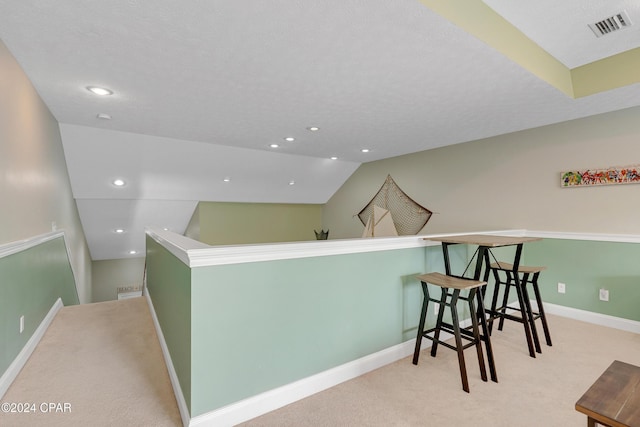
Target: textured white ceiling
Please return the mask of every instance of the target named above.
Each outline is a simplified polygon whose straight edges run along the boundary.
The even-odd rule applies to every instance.
[[[72,187],[93,259],[109,259],[127,257],[129,249],[144,253],[144,229],[150,226],[166,228],[178,233],[184,232],[198,201],[219,201],[281,203],[324,203],[358,167],[358,163],[339,160],[276,153],[114,131],[61,123],[60,128],[70,176],[74,177]],[[125,179],[126,185],[122,187],[111,185],[115,178]],[[115,234],[116,228],[125,228],[126,234]]]
[[[133,243],[122,239],[120,246],[110,233],[117,219],[142,241],[142,225],[169,226],[181,233],[196,200],[299,203],[325,203],[361,163],[639,105],[640,84],[577,99],[568,97],[415,0],[329,0],[318,2],[294,2],[289,0],[199,1],[184,3],[169,0],[127,1],[68,0],[61,2],[0,0],[0,35],[60,123],[70,176],[93,259],[121,258]],[[623,3],[630,14],[634,2],[565,1],[560,3],[489,0],[485,1],[564,63],[590,61],[588,54],[598,59],[635,45],[607,45],[599,51],[564,35],[565,28],[580,25],[587,15],[599,16],[614,3]],[[549,25],[544,12],[552,14],[563,8],[582,11],[563,18],[562,25]],[[84,88],[90,85],[106,86],[116,93],[99,99]],[[107,183],[115,175],[127,177],[131,186],[116,192]],[[164,217],[150,216],[155,201],[163,201]],[[108,113],[113,120],[97,120],[97,113]],[[631,28],[620,33],[618,39],[635,34]],[[527,26],[544,29],[545,39]],[[229,186],[221,182],[224,176],[233,178]],[[308,126],[320,126],[319,132],[308,132]],[[275,151],[267,146],[274,142],[282,146]],[[285,142],[287,135],[297,138],[293,143]],[[326,160],[335,154],[340,161]]]

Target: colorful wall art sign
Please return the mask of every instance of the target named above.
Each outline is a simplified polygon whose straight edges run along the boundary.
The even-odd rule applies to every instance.
[[[603,169],[591,169],[567,171],[561,173],[561,187],[568,187],[606,185],[619,184],[640,183],[640,165],[620,167],[611,167]]]

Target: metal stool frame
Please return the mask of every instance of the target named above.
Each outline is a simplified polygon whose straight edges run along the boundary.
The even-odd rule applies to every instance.
[[[482,380],[487,382],[487,377],[477,316],[475,316],[476,308],[474,300],[479,287],[486,283],[466,279],[462,279],[443,275],[439,273],[431,273],[420,276],[424,296],[413,359],[413,364],[417,366],[419,357],[422,338],[426,338],[432,341],[431,356],[435,358],[439,344],[456,351],[458,358],[463,391],[469,393],[469,386],[463,350],[475,345]],[[457,304],[459,300],[466,301],[469,307],[471,320],[471,331],[460,327]],[[428,309],[429,301],[439,304],[436,326],[427,330],[423,330]],[[427,283],[431,283],[441,288],[441,295],[439,300],[430,296]],[[440,331],[452,333],[455,339],[455,346],[440,339]],[[459,288],[449,288],[440,283],[442,278],[447,278],[463,285]],[[445,307],[449,307],[452,320],[450,324],[443,321]],[[459,294],[466,288],[469,292],[466,297]],[[465,346],[462,342],[463,339],[469,341]],[[468,287],[463,283],[468,281]]]
[[[512,264],[502,263],[492,263],[491,268],[495,281],[495,285],[491,307],[488,311],[490,315],[489,324],[489,329],[491,333],[494,319],[499,318],[498,330],[502,330],[505,319],[523,323],[527,340],[530,356],[535,358],[534,347],[537,353],[542,353],[536,327],[535,320],[540,319],[542,324],[547,346],[552,346],[551,338],[538,285],[538,278],[544,267],[532,267],[522,266],[514,273]],[[508,305],[510,287],[515,287],[518,294],[518,300],[519,308]],[[538,311],[534,312],[531,306],[528,290],[529,283],[532,287],[536,300]],[[504,291],[501,306],[496,308],[500,285],[504,285]],[[520,316],[509,314],[506,310],[519,311]],[[518,281],[514,280],[514,274],[522,274]],[[501,271],[505,273],[506,277],[503,281],[500,276]]]

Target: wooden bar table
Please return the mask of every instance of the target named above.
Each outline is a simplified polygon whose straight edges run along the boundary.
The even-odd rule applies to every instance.
[[[615,360],[575,404],[575,409],[587,415],[587,427],[595,427],[597,423],[611,427],[640,427],[640,367]]]
[[[472,279],[477,280],[488,281],[490,269],[490,249],[499,247],[510,246],[516,246],[516,250],[514,259],[512,263],[515,272],[517,272],[519,265],[524,243],[540,240],[540,238],[534,237],[470,234],[468,235],[457,235],[433,237],[425,238],[425,240],[437,241],[442,243],[442,245],[446,274],[450,276],[462,277],[452,273],[448,249],[452,245],[463,244],[474,245],[478,246],[476,263],[474,273]],[[486,315],[483,298],[484,294],[484,288],[481,292],[477,292],[476,297],[478,301],[478,311],[477,315],[481,328],[481,337],[484,342],[487,355],[487,360],[492,381],[498,382],[489,331],[487,326]],[[531,334],[528,322],[524,322],[527,340],[531,341]],[[518,274],[514,274],[514,279],[516,283],[516,289],[521,290]],[[484,277],[481,279],[483,263],[485,268]]]

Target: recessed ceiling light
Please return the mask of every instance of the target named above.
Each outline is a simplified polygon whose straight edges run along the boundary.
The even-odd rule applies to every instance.
[[[113,182],[114,185],[120,187],[124,186],[125,185],[125,181],[121,179],[115,179]]]
[[[224,177],[226,178],[223,178],[223,182],[229,182],[232,180],[228,177]]]
[[[119,234],[124,233],[125,230],[123,229],[115,229],[114,231]]]
[[[292,181],[288,181],[290,182],[288,183],[290,186],[295,185],[295,181],[294,180],[290,180]]]
[[[169,231],[170,229],[166,227],[164,227],[163,230],[165,231]]]
[[[339,158],[335,156],[333,156],[329,158],[332,160],[336,160]]]
[[[270,144],[269,147],[274,148],[278,148],[279,146],[278,144],[272,143],[274,144]]]
[[[129,253],[130,254],[132,255],[137,253],[138,252],[134,250],[130,250]]]
[[[110,90],[105,88],[90,86],[86,89],[93,93],[100,96],[106,96],[114,94],[112,93],[114,92]]]
[[[287,140],[285,141],[291,142],[295,141],[295,138],[291,137],[287,137],[283,139]]]
[[[317,127],[308,127],[307,129],[310,131],[314,132],[319,130],[321,128]]]
[[[367,148],[364,148],[360,150],[362,151],[360,152],[365,153],[367,153],[371,150]]]
[[[111,120],[112,118],[112,116],[108,114],[104,113],[101,113],[97,114],[97,116],[98,119],[107,120]]]

